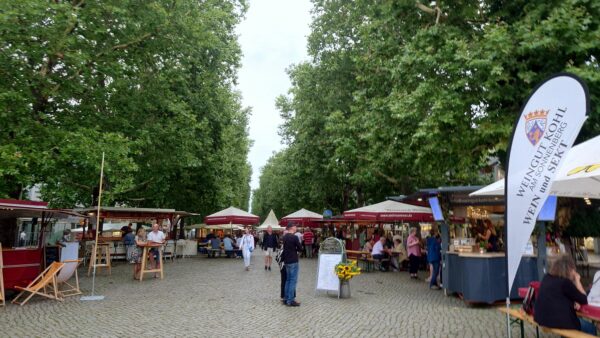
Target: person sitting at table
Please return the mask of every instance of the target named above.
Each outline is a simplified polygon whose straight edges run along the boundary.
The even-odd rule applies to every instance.
[[[221,242],[220,238],[215,236],[211,240],[210,238],[211,249],[212,249],[210,253],[211,257],[216,257],[216,253],[221,251]]]
[[[146,230],[142,226],[138,230],[134,240],[136,245],[132,252],[131,259],[134,263],[134,279],[139,280],[140,276],[141,267],[142,249],[138,246],[143,245],[147,242]]]
[[[374,238],[372,236],[365,244],[363,251],[365,251],[372,252],[375,242]]]
[[[596,334],[596,328],[592,323],[577,317],[576,311],[580,309],[581,305],[587,305],[587,299],[585,291],[580,280],[580,276],[576,270],[576,266],[571,256],[567,254],[563,254],[556,257],[548,272],[544,277],[539,288],[534,307],[534,319],[539,325],[551,328],[579,330],[591,334]]]
[[[224,249],[227,256],[227,258],[231,258],[234,250],[233,241],[230,235],[225,235],[224,239],[223,240]]]
[[[154,244],[164,244],[165,240],[165,234],[159,230],[159,226],[157,222],[152,225],[152,230],[147,236],[147,241]],[[157,269],[161,263],[157,261],[159,257],[159,248],[151,248],[150,251],[150,261],[151,269]],[[158,278],[158,274],[155,273],[155,278]]]
[[[588,304],[593,306],[600,307],[600,271],[597,271],[594,275],[590,289],[590,290],[587,296],[588,302]]]
[[[391,266],[398,272],[401,268],[402,264],[406,259],[407,261],[407,256],[405,248],[403,244],[402,238],[399,236],[395,237],[395,238],[393,242],[394,244],[392,250]]]
[[[386,237],[382,236],[381,236],[379,241],[377,241],[373,247],[372,252],[372,258],[379,261],[379,270],[383,272],[387,271],[389,267],[389,260],[387,264],[386,265],[383,261],[387,256],[388,258],[390,253],[391,253],[390,249],[389,249],[385,247],[386,241]]]

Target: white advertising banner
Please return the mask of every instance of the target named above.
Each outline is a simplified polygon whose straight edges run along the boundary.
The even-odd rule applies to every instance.
[[[508,280],[508,290],[510,294],[521,258],[535,225],[537,217],[548,195],[554,179],[587,117],[588,105],[588,97],[586,85],[575,76],[563,73],[554,76],[539,85],[524,106],[515,127],[509,152],[506,191],[506,236]]]

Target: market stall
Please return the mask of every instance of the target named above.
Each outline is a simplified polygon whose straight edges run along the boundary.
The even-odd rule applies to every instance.
[[[424,189],[410,197],[426,201],[431,197],[439,197],[447,222],[441,223],[440,227],[442,240],[442,282],[446,294],[457,294],[468,303],[492,303],[505,299],[507,287],[506,268],[506,258],[503,249],[502,236],[504,227],[503,212],[504,214],[503,199],[496,196],[468,196],[482,186],[465,186],[461,187],[442,187],[434,189]],[[518,298],[518,288],[527,286],[530,281],[538,279],[538,270],[536,253],[532,244],[521,262],[510,298]],[[488,240],[482,239],[489,230],[497,244],[492,247]]]
[[[254,225],[258,224],[260,220],[259,217],[248,212],[231,206],[231,207],[222,210],[213,214],[209,215],[205,217],[205,223],[208,225],[212,225],[229,224],[233,227],[233,224],[250,225]]]
[[[85,236],[95,231],[99,231],[99,241],[110,244],[111,252],[111,257],[117,257],[124,258],[126,253],[126,249],[122,241],[122,233],[120,229],[130,223],[132,224],[134,232],[141,227],[149,228],[154,223],[158,223],[161,228],[166,234],[167,242],[165,248],[165,252],[173,255],[178,252],[177,247],[196,247],[197,244],[195,240],[186,240],[183,234],[184,228],[184,218],[199,215],[192,213],[173,209],[151,208],[102,207],[100,208],[100,224],[93,229],[88,229],[94,225],[90,225],[87,229],[84,227],[79,230],[84,233],[83,238],[86,257],[91,255],[93,243],[93,237]],[[98,209],[96,207],[73,209],[77,212],[88,215],[94,221]]]
[[[387,200],[382,202],[346,211],[343,214],[343,220],[351,224],[350,230],[354,232],[359,231],[359,236],[351,236],[353,241],[351,245],[347,245],[347,249],[352,250],[357,250],[365,245],[363,241],[373,236],[375,230],[380,229],[380,231],[391,231],[395,234],[400,233],[404,239],[407,237],[408,228],[409,224],[413,224],[423,232],[429,230],[433,219],[432,213],[430,208],[417,205],[400,202],[393,200]]]
[[[61,252],[57,246],[46,246],[46,237],[54,220],[71,216],[80,217],[84,216],[69,210],[48,208],[46,202],[41,202],[18,200],[0,199],[0,241],[2,245],[4,289],[13,289],[17,286],[25,286],[35,279],[46,266],[46,261],[58,260]]]
[[[303,208],[282,218],[278,223],[283,226],[287,225],[287,223],[291,222],[295,224],[300,228],[311,227],[315,227],[319,224],[317,222],[323,219],[323,216],[315,212]]]

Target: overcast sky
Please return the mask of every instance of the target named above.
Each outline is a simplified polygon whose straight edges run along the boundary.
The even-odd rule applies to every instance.
[[[310,14],[311,6],[309,0],[251,0],[245,20],[239,25],[237,29],[243,54],[242,67],[239,73],[238,88],[241,92],[243,97],[243,105],[252,107],[252,114],[250,118],[250,138],[255,142],[250,151],[249,158],[253,171],[251,185],[252,189],[258,188],[260,169],[272,154],[283,147],[277,132],[281,120],[275,106],[275,99],[278,95],[286,94],[291,85],[285,70],[292,64],[298,63],[307,59],[306,48],[306,38],[309,34]]]

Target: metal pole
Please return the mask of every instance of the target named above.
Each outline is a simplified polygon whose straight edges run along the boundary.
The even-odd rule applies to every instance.
[[[510,295],[508,295],[506,299],[506,305],[507,313],[506,311],[507,327],[507,337],[511,338],[511,334],[510,323],[510,317],[509,313],[510,307]]]
[[[97,252],[98,236],[100,220],[101,204],[103,180],[103,173],[105,153],[103,151],[102,156],[101,168],[99,190],[97,210],[96,230],[95,237],[94,249],[93,254],[94,259],[93,260],[93,270],[92,287],[91,296],[87,297],[81,297],[81,300],[100,300],[104,299],[104,296],[94,296],[95,288],[95,281],[97,265]]]
[[[101,170],[100,178],[99,191],[97,210],[97,217],[96,224],[98,229],[95,233],[95,237],[94,252],[97,260],[97,250],[99,227],[100,224],[101,202],[103,186],[103,179],[104,157],[105,155],[103,151],[102,155]],[[94,296],[95,287],[96,267],[96,261],[94,261],[93,271],[92,290],[91,296]]]

